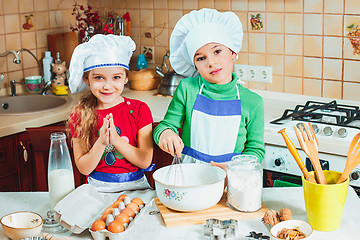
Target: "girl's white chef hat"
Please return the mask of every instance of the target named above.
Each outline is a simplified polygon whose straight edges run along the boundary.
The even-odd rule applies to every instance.
[[[170,62],[172,67],[177,73],[187,77],[196,76],[197,72],[194,65],[194,55],[198,49],[207,44],[212,42],[221,44],[227,47],[237,54],[241,48],[243,36],[242,24],[236,14],[232,12],[225,12],[221,13],[214,9],[205,9],[195,10],[183,16],[177,23],[170,37]]]
[[[130,37],[126,36],[108,35],[98,34],[91,37],[89,41],[79,45],[74,49],[70,63],[69,72],[70,72],[69,83],[69,87],[72,93],[82,92],[87,86],[87,85],[82,78],[84,72],[97,68],[118,66],[129,70],[129,62],[134,50],[136,49],[136,44]]]

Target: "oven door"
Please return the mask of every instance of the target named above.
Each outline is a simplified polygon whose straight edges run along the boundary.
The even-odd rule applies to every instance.
[[[302,181],[300,176],[297,176],[289,174],[268,170],[264,170],[263,176],[263,186],[266,187],[301,187],[302,185]]]

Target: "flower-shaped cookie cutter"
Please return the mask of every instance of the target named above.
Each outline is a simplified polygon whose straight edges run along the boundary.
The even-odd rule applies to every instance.
[[[206,223],[204,226],[204,234],[205,236],[209,236],[211,240],[224,239],[230,240],[235,239],[236,234],[238,227],[238,221],[233,219],[227,220],[223,220],[223,221],[216,219],[208,219],[207,218]]]

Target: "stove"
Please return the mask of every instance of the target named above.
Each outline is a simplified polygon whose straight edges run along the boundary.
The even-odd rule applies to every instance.
[[[271,120],[265,123],[265,157],[262,163],[264,170],[272,173],[277,176],[286,175],[300,177],[302,173],[286,146],[285,142],[279,131],[285,128],[287,134],[298,150],[300,155],[308,170],[313,171],[311,163],[306,154],[302,151],[295,134],[294,127],[302,123],[310,122],[316,134],[319,144],[319,156],[323,170],[333,170],[341,172],[344,170],[348,149],[353,138],[356,134],[360,132],[360,111],[359,106],[347,105],[338,103],[334,100],[329,102],[308,101],[303,105],[297,105],[292,109],[286,109],[283,113],[281,117]],[[350,185],[360,190],[360,165],[354,169],[350,175]],[[266,179],[272,181],[275,179]]]

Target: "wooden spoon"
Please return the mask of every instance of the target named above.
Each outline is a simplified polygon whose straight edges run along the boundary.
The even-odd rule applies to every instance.
[[[359,142],[360,137],[360,133],[356,134],[351,143],[348,152],[347,159],[345,168],[342,174],[339,179],[338,178],[337,184],[344,182],[349,176],[349,175],[354,168],[359,164],[360,164],[360,140]]]
[[[287,135],[285,131],[287,129],[285,128],[281,130],[277,133],[280,133],[284,139],[288,149],[296,161],[296,162],[300,168],[306,180],[310,182],[317,183],[314,177],[315,176],[310,175],[303,162],[295,146],[288,136]]]
[[[48,233],[43,233],[42,236],[44,238],[47,240],[73,240],[73,238],[67,237],[63,237],[57,238],[54,236]]]

